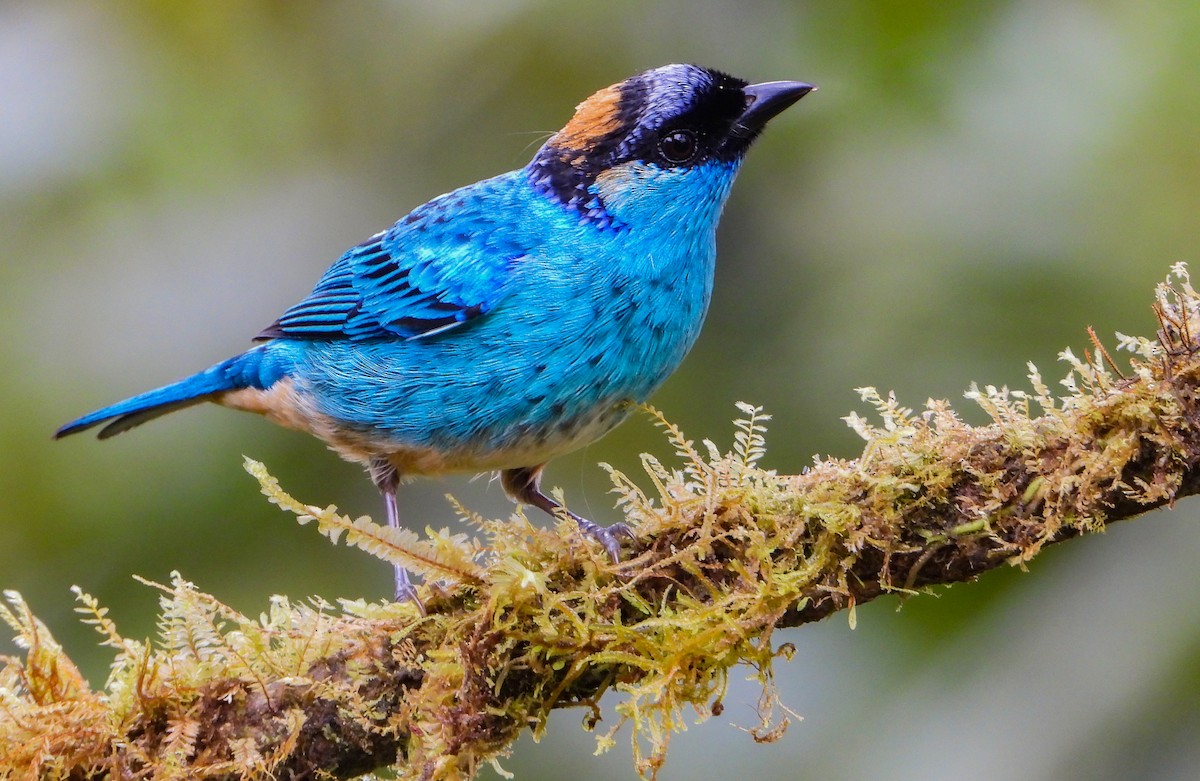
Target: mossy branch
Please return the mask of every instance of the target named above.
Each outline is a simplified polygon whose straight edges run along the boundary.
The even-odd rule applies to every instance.
[[[818,620],[879,596],[968,580],[996,566],[1026,562],[1044,548],[1200,491],[1200,301],[1181,265],[1157,292],[1154,308],[1161,325],[1156,340],[1119,337],[1119,346],[1136,354],[1125,377],[1096,338],[1082,361],[1067,352],[1066,397],[1056,398],[1031,365],[1031,392],[991,388],[968,393],[993,419],[985,426],[968,426],[941,400],[918,415],[870,389],[862,390],[880,422],[852,415],[847,420],[868,443],[857,460],[820,460],[800,475],[780,475],[757,467],[764,450],[761,410],[745,406],[731,452],[693,443],[654,412],[678,454],[678,467],[643,456],[653,498],[626,476],[610,469],[623,511],[638,531],[639,546],[615,566],[566,523],[548,531],[534,528],[520,514],[503,523],[465,515],[484,542],[442,532],[421,540],[297,502],[256,466],[252,467],[272,500],[376,555],[408,564],[441,581],[425,591],[425,616],[411,605],[274,601],[259,619],[243,616],[179,578],[163,589],[160,636],[154,645],[126,640],[94,599],[79,593],[80,610],[117,654],[105,689],[94,691],[15,593],[0,616],[12,626],[25,653],[0,668],[0,778],[347,778],[393,764],[411,778],[464,778],[505,751],[523,730],[541,731],[552,708],[583,706],[596,726],[601,695],[618,690],[617,723],[598,738],[605,749],[618,726],[629,724],[639,773],[653,775],[666,756],[667,741],[691,710],[699,719],[720,711],[728,673],[737,663],[751,666],[763,681],[763,722],[752,733],[758,741],[776,738],[788,720],[775,718],[772,662],[791,647],[773,645],[773,630]]]

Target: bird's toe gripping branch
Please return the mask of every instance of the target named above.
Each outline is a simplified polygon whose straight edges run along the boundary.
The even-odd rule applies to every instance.
[[[614,563],[620,561],[621,555],[621,537],[635,541],[637,537],[630,526],[626,523],[620,522],[605,526],[592,522],[567,510],[563,509],[564,513],[574,519],[583,535],[592,538],[601,544],[605,549]]]
[[[544,465],[504,470],[501,474],[501,481],[505,490],[515,501],[537,507],[554,517],[564,515],[574,520],[584,536],[594,539],[604,547],[613,562],[619,561],[621,557],[621,537],[631,540],[637,539],[631,527],[624,523],[618,523],[608,526],[597,524],[568,510],[540,490],[540,479]]]

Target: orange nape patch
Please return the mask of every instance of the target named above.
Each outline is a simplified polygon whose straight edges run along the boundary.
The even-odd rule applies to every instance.
[[[594,146],[597,141],[617,128],[619,123],[618,109],[621,95],[618,85],[613,85],[597,92],[577,106],[576,112],[569,122],[554,136],[553,143],[558,146],[585,151]]]

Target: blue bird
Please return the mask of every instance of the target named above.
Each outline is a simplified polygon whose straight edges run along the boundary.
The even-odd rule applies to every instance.
[[[788,81],[754,84],[699,66],[674,64],[647,71],[591,95],[523,168],[436,197],[337,259],[309,294],[256,336],[261,344],[178,382],[129,398],[68,423],[55,434],[59,438],[107,422],[98,435],[105,439],[163,414],[206,401],[263,415],[277,424],[316,435],[344,458],[364,465],[385,500],[387,522],[398,526],[396,487],[405,476],[500,470],[503,488],[513,499],[551,513],[567,513],[616,560],[625,525],[602,527],[567,511],[538,488],[547,461],[601,438],[626,417],[631,403],[645,401],[678,366],[698,336],[713,287],[717,222],[745,153],[768,121],[815,88],[807,83]],[[396,567],[397,597],[416,598],[406,571]]]

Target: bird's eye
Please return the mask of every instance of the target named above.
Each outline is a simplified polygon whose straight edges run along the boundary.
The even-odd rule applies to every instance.
[[[695,134],[688,130],[679,129],[669,132],[658,141],[658,152],[667,163],[674,165],[682,165],[688,163],[695,156],[697,149],[697,140]]]

